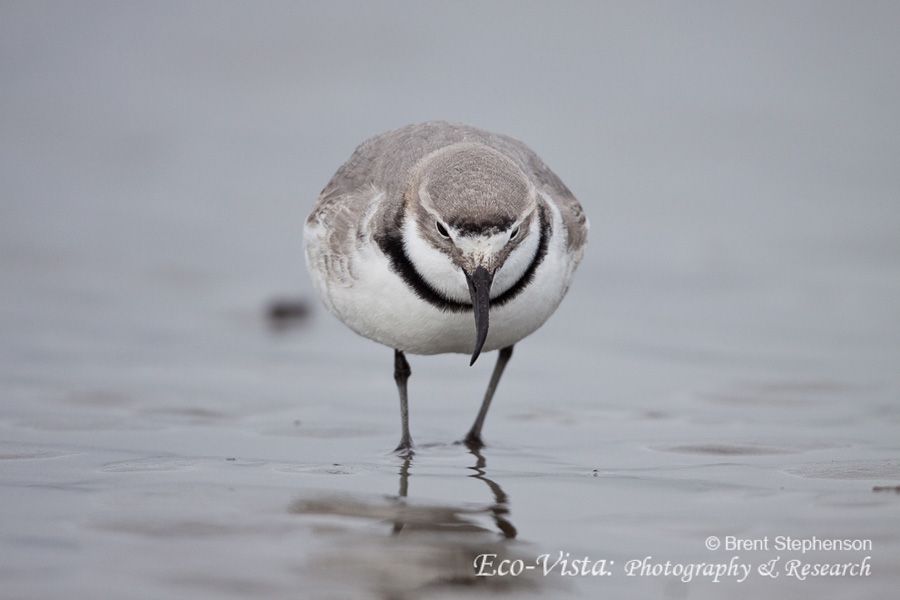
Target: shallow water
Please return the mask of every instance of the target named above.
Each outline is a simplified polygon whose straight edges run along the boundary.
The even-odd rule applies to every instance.
[[[438,10],[388,4],[376,9],[268,4],[264,12],[233,6],[58,6],[30,3],[0,8],[2,95],[0,254],[0,596],[14,598],[178,597],[449,598],[518,594],[555,597],[882,597],[900,584],[900,378],[900,211],[895,192],[900,189],[896,15],[819,4],[813,15],[798,3],[778,15],[621,6],[486,6],[475,28],[465,4]],[[411,419],[417,452],[410,462],[390,454],[400,435],[391,351],[355,337],[315,304],[302,264],[299,229],[319,190],[361,137],[436,115],[508,132],[529,141],[580,196],[593,223],[589,250],[568,298],[548,325],[517,347],[486,423],[487,448],[476,454],[455,443],[475,416],[493,356],[468,369],[464,356],[411,357]],[[872,576],[773,580],[755,574],[743,582],[625,576],[625,561],[647,557],[684,563],[805,558],[797,552],[707,550],[706,538],[727,536],[871,539],[872,551],[807,553],[815,561],[857,561],[871,554]],[[476,577],[473,562],[480,553],[527,560],[560,552],[610,561],[610,576]],[[300,298],[312,312],[293,326],[270,326],[265,313],[272,298]],[[542,42],[514,35],[541,24]],[[453,28],[471,37],[460,45]]]

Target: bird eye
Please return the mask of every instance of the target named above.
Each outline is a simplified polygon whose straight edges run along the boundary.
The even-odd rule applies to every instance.
[[[450,237],[449,233],[448,232],[444,226],[438,221],[437,223],[436,221],[436,228],[439,234],[443,237],[449,239]]]
[[[519,226],[516,226],[510,233],[510,239],[514,238],[518,235],[520,230]]]

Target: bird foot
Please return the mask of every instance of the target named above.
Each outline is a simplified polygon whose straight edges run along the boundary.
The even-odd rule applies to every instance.
[[[480,435],[473,432],[469,432],[464,439],[456,443],[465,445],[471,450],[478,450],[483,449],[485,445]]]
[[[394,454],[402,458],[409,458],[414,455],[413,446],[411,439],[403,439],[398,446],[394,449]]]

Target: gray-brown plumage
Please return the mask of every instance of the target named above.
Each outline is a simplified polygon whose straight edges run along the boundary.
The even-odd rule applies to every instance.
[[[412,182],[418,174],[414,168],[422,158],[442,148],[461,143],[469,144],[473,157],[455,156],[463,172],[474,173],[488,185],[495,184],[483,169],[465,169],[466,164],[488,153],[477,146],[494,150],[516,165],[537,189],[549,195],[559,206],[567,234],[567,246],[571,252],[580,255],[587,238],[587,223],[582,207],[571,192],[531,149],[516,139],[466,125],[434,121],[410,125],[378,135],[362,143],[345,164],[341,166],[320,194],[316,207],[307,219],[309,224],[331,219],[329,244],[335,253],[352,243],[362,216],[366,212],[373,191],[383,191],[385,195],[377,218],[373,220],[373,235],[379,235],[391,222]],[[447,176],[433,184],[445,189],[457,184]],[[459,197],[462,202],[479,198],[475,193]],[[508,181],[514,179],[504,172]],[[430,165],[432,173],[437,165]]]

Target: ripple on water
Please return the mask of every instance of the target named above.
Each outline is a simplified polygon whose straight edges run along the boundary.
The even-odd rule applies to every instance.
[[[33,460],[52,459],[77,454],[72,452],[64,452],[46,449],[34,448],[1,447],[0,450],[0,461],[27,460]]]
[[[151,416],[161,418],[168,421],[193,424],[208,424],[223,421],[227,419],[228,415],[222,411],[199,407],[176,407],[166,406],[147,409],[141,413]]]
[[[706,443],[702,444],[691,444],[668,446],[657,446],[651,448],[657,451],[688,454],[723,456],[784,455],[803,452],[802,449],[749,444]]]
[[[299,437],[319,439],[336,439],[366,437],[372,434],[372,431],[360,427],[356,428],[352,427],[342,427],[312,426],[300,423],[296,423],[291,427],[278,427],[270,428],[260,431],[261,435],[272,436]]]
[[[900,480],[900,461],[889,459],[876,460],[833,461],[824,463],[810,463],[786,470],[791,474],[807,478],[824,479],[859,480]]]
[[[88,390],[74,391],[68,394],[65,399],[68,403],[80,406],[96,408],[117,408],[133,404],[137,401],[132,395],[114,390],[98,389],[93,390]]]
[[[340,475],[351,475],[358,472],[358,468],[338,463],[332,463],[331,465],[311,464],[284,464],[276,466],[274,470],[280,473],[303,474]]]
[[[139,419],[120,416],[84,413],[85,414],[73,413],[71,414],[54,414],[38,415],[16,421],[16,426],[41,431],[56,431],[60,432],[73,431],[118,431],[151,430],[160,428]]]
[[[148,457],[148,458],[120,461],[106,464],[100,469],[105,472],[158,472],[181,471],[193,469],[197,466],[197,461],[193,460],[168,457]]]
[[[848,395],[862,391],[863,387],[835,381],[778,381],[737,385],[726,388],[697,393],[697,397],[712,402],[725,404],[754,406],[759,405],[788,408],[810,405],[820,404],[824,401],[833,401],[836,397]]]
[[[103,531],[155,538],[169,539],[176,538],[204,538],[228,536],[263,535],[283,534],[293,529],[283,523],[273,524],[258,523],[254,524],[237,524],[233,522],[224,522],[213,520],[153,517],[142,516],[134,519],[118,519],[97,521],[91,524],[92,528]]]

